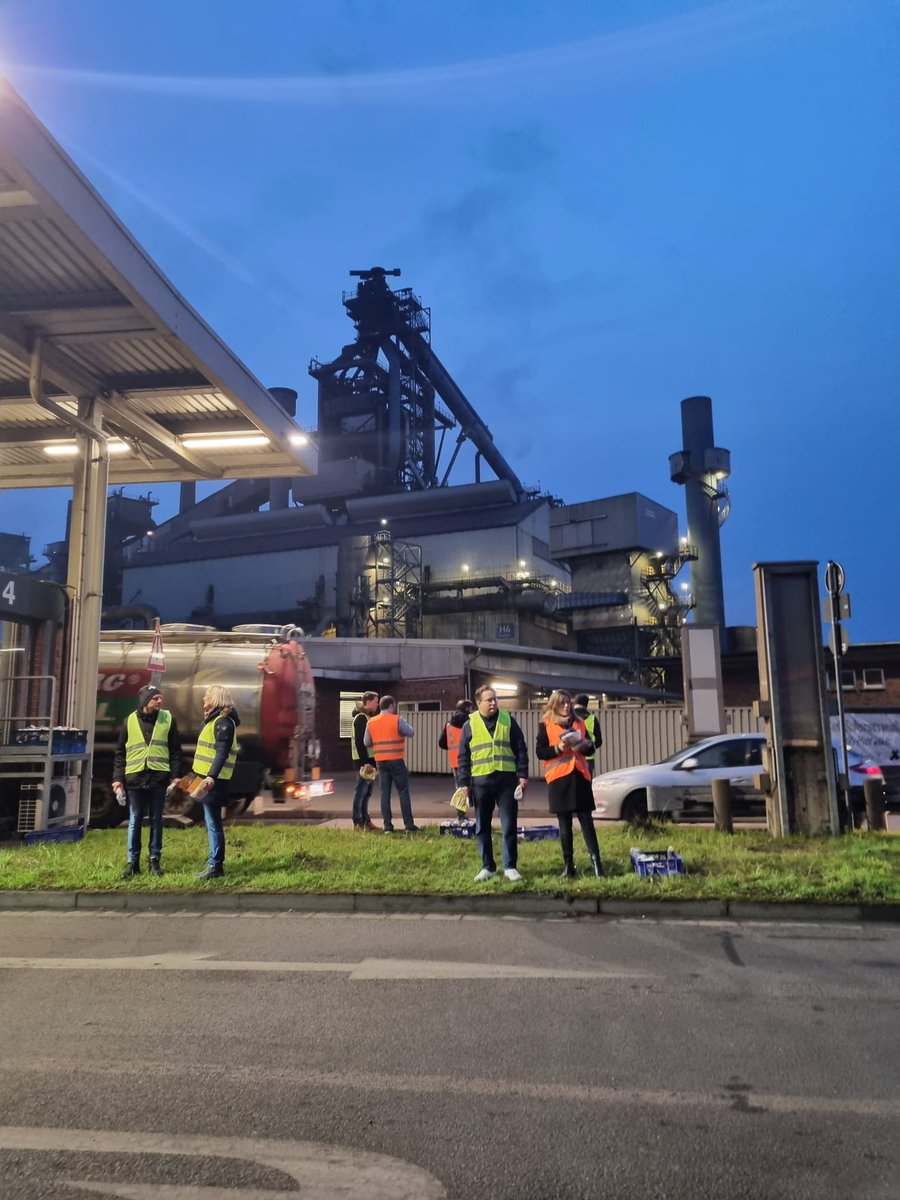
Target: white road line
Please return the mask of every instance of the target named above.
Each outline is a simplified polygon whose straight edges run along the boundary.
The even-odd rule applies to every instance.
[[[431,1174],[414,1165],[386,1155],[323,1143],[237,1138],[218,1138],[162,1133],[32,1127],[0,1126],[0,1150],[104,1153],[118,1156],[158,1155],[250,1161],[282,1172],[301,1187],[290,1191],[250,1188],[204,1187],[191,1184],[164,1185],[72,1179],[67,1181],[87,1192],[136,1200],[293,1200],[302,1195],[305,1200],[344,1200],[350,1196],[365,1196],[367,1200],[446,1200],[446,1190]]]
[[[644,972],[605,970],[582,971],[550,967],[430,960],[416,960],[367,958],[357,962],[303,962],[260,960],[233,960],[214,958],[211,954],[166,952],[161,954],[137,956],[76,958],[56,957],[47,958],[13,957],[0,958],[0,970],[103,971],[177,971],[210,972],[326,973],[345,974],[354,981],[427,980],[563,979],[597,981],[655,978]]]
[[[664,1109],[707,1107],[721,1109],[742,1107],[746,1103],[773,1114],[804,1113],[900,1119],[900,1100],[852,1096],[847,1097],[770,1093],[764,1090],[703,1092],[622,1088],[493,1077],[487,1078],[456,1075],[393,1074],[370,1072],[330,1072],[277,1067],[269,1065],[249,1066],[150,1060],[105,1063],[58,1057],[17,1061],[7,1055],[4,1068],[7,1083],[14,1074],[93,1075],[103,1078],[131,1079],[136,1076],[172,1078],[182,1083],[192,1080],[206,1084],[214,1079],[241,1087],[256,1085],[270,1087],[275,1083],[298,1090],[319,1087],[367,1092],[470,1097],[515,1097],[540,1102],[622,1106],[631,1105]]]

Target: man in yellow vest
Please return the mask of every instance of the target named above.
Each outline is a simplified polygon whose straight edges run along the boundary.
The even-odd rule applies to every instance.
[[[139,691],[137,711],[130,714],[121,731],[115,754],[113,772],[113,789],[120,804],[129,803],[129,823],[127,845],[127,864],[120,878],[127,879],[140,874],[140,863],[143,819],[148,815],[150,822],[149,869],[152,875],[161,875],[160,859],[162,846],[163,812],[168,785],[182,775],[182,751],[180,737],[175,720],[171,713],[163,708],[163,695],[158,687],[147,685]]]
[[[458,768],[459,785],[467,788],[476,812],[475,836],[481,853],[482,869],[475,877],[475,882],[486,882],[496,873],[491,831],[491,823],[495,805],[499,809],[502,834],[502,858],[505,878],[514,883],[522,879],[517,867],[517,829],[518,801],[527,789],[529,767],[527,745],[521,728],[508,712],[499,709],[496,692],[485,684],[475,692],[476,709],[464,725],[460,741]]]
[[[596,773],[596,767],[599,761],[599,749],[602,743],[602,735],[598,715],[588,711],[589,698],[587,694],[580,694],[574,697],[573,708],[573,715],[584,722],[588,736],[595,748],[591,753],[584,756],[588,763],[592,776]]]
[[[364,737],[365,746],[371,749],[377,766],[380,780],[380,799],[384,833],[394,832],[391,804],[392,786],[396,783],[405,830],[409,833],[420,831],[413,820],[405,755],[405,740],[414,736],[415,731],[397,712],[396,699],[386,694],[379,702],[379,713],[368,720]]]

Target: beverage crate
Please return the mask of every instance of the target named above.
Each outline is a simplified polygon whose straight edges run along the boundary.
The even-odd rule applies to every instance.
[[[13,735],[13,743],[17,746],[34,746],[45,745],[49,742],[50,734],[49,726],[26,725],[18,728]]]
[[[557,824],[542,824],[531,826],[519,826],[517,829],[517,840],[528,842],[544,840],[559,840],[559,829]]]
[[[22,726],[15,731],[13,737],[15,746],[46,746],[50,744],[51,753],[56,755],[83,754],[87,749],[87,730],[59,727],[52,729],[42,725]]]
[[[632,847],[630,854],[632,864],[639,877],[651,877],[685,874],[685,868],[683,860],[671,847],[666,850],[642,850],[638,847]]]
[[[27,846],[41,843],[73,843],[83,839],[85,832],[85,824],[79,821],[75,823],[61,824],[48,828],[24,833],[24,841]]]
[[[470,820],[459,821],[448,819],[440,823],[439,828],[439,835],[449,835],[458,838],[473,840],[475,833],[475,822]]]

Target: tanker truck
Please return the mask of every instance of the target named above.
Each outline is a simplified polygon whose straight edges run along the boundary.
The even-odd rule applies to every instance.
[[[226,633],[198,625],[162,625],[166,672],[153,674],[148,664],[154,637],[153,630],[101,631],[90,824],[100,826],[119,823],[123,815],[111,788],[113,759],[119,732],[129,713],[135,710],[139,688],[153,681],[163,690],[165,707],[175,715],[189,766],[202,719],[202,695],[209,684],[222,684],[232,692],[240,718],[238,759],[231,783],[232,813],[242,811],[260,794],[266,807],[331,792],[334,784],[319,777],[319,745],[316,737],[314,680],[304,647],[302,630],[295,626],[241,625]],[[167,804],[168,815],[196,819],[201,808],[187,794],[177,790]]]

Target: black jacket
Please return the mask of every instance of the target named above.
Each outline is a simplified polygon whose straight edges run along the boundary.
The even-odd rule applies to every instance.
[[[454,710],[449,719],[443,727],[440,735],[438,744],[440,749],[445,750],[449,750],[447,735],[447,724],[459,729],[462,729],[467,722],[469,714],[460,710]]]
[[[602,735],[599,722],[599,715],[581,707],[573,707],[573,715],[578,718],[587,723],[586,718],[591,717],[595,717],[594,726],[594,732],[592,733],[590,725],[587,726],[589,735],[594,745],[594,751],[586,757],[593,759],[595,751],[602,745]]]
[[[360,710],[353,716],[352,735],[358,757],[359,767],[374,762],[369,750],[364,741],[366,729],[369,717],[365,711]]]
[[[225,716],[221,708],[217,708],[205,717],[201,729],[205,727],[211,720],[215,719],[213,734],[215,742],[215,757],[211,766],[206,774],[208,778],[217,779],[220,772],[224,766],[230,752],[236,727],[240,725],[240,718],[237,712],[233,707]]]
[[[170,768],[168,772],[145,770],[127,778],[127,786],[133,788],[153,788],[181,776],[184,768],[182,747],[176,721],[172,716],[168,737],[168,745]],[[115,753],[112,780],[126,785],[125,769],[126,763],[127,720],[121,730]],[[158,715],[157,711],[148,713],[138,709],[137,714],[145,741],[149,743]]]

